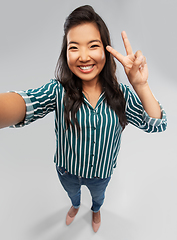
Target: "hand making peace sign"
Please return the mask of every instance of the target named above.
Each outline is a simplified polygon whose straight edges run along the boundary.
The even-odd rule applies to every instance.
[[[126,74],[132,86],[134,87],[146,84],[147,83],[148,75],[148,70],[146,60],[147,59],[143,56],[141,51],[138,51],[134,54],[131,47],[130,43],[128,39],[125,31],[124,31],[121,33],[125,48],[127,55],[128,56],[124,56],[111,47],[109,46],[106,47],[107,51],[109,51],[123,66]]]

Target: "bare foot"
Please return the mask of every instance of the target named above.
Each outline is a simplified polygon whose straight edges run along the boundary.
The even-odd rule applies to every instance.
[[[98,223],[102,220],[101,219],[100,211],[99,211],[96,213],[93,212],[92,218],[94,223]]]
[[[71,218],[75,216],[77,213],[79,209],[80,208],[76,209],[72,206],[69,211],[68,213]]]

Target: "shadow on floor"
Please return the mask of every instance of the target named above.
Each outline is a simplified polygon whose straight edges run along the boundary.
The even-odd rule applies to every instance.
[[[66,214],[70,207],[66,207],[49,216],[31,229],[30,234],[31,239],[56,240],[82,239],[86,240],[95,239],[110,240],[108,239],[115,240],[119,239],[124,240],[134,240],[136,235],[136,230],[133,225],[129,220],[125,219],[114,213],[104,209],[101,210],[101,214],[102,222],[99,231],[95,234],[92,229],[91,223],[92,217],[92,213],[89,208],[82,205],[76,218],[70,226],[66,226],[65,222]]]

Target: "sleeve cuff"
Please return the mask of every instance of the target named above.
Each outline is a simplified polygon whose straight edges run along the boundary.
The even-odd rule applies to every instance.
[[[21,91],[13,91],[16,93],[22,96],[26,104],[26,115],[24,121],[14,125],[13,125],[9,127],[15,128],[22,127],[29,124],[33,118],[34,114],[34,110],[33,105],[31,101],[29,96],[25,93],[27,92]]]
[[[166,114],[163,108],[159,102],[159,105],[161,109],[162,118],[160,119],[150,117],[144,109],[143,116],[144,121],[150,125],[155,126],[153,127],[157,127],[163,124],[167,124],[167,121]]]

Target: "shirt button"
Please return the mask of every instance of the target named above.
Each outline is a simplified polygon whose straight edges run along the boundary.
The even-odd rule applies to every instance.
[[[94,130],[96,130],[96,127],[93,127]]]

